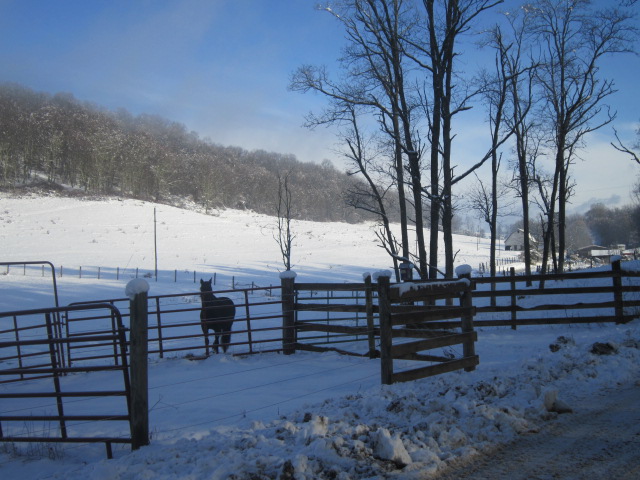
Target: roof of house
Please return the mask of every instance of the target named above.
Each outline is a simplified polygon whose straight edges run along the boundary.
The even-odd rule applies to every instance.
[[[505,244],[522,244],[524,239],[524,229],[518,229],[509,235],[505,241]],[[536,243],[536,239],[529,233],[529,239],[531,243]]]
[[[577,251],[581,251],[600,250],[607,250],[607,247],[602,246],[598,245],[590,245],[582,247],[581,247],[576,250]]]

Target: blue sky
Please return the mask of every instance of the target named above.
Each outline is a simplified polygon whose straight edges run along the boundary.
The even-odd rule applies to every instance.
[[[314,134],[301,127],[304,116],[318,99],[287,91],[289,78],[295,68],[307,62],[328,63],[338,55],[343,37],[338,24],[328,15],[315,10],[312,0],[0,0],[0,81],[15,81],[37,90],[71,92],[78,98],[112,108],[124,107],[134,113],[155,113],[185,124],[190,129],[218,143],[295,154],[302,160],[322,161],[321,153],[334,139],[327,131]]]
[[[182,123],[189,129],[220,144],[295,154],[300,160],[319,162],[328,157],[339,167],[339,158],[334,154],[335,138],[331,132],[322,128],[310,131],[302,127],[305,113],[322,107],[322,100],[315,95],[290,92],[287,87],[291,73],[302,64],[329,65],[339,56],[344,36],[339,24],[328,14],[314,9],[319,0],[0,0],[0,81],[17,82],[39,91],[72,93],[76,98],[114,109],[122,107],[135,114],[151,112]],[[591,203],[597,200],[628,202],[629,193],[640,169],[610,147],[612,128],[606,127],[590,139],[589,148],[573,172],[579,187],[573,204]],[[637,79],[640,75],[640,58],[627,55],[607,62],[606,71],[614,77],[620,92],[611,97],[609,102],[619,115],[615,125],[623,138],[633,141],[640,116],[640,100],[637,91]],[[472,158],[481,152],[476,146],[485,142],[487,129],[477,111],[457,124],[457,147],[460,158]]]

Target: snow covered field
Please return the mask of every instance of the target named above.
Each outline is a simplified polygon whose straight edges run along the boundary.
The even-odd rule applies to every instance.
[[[115,447],[114,460],[106,460],[103,445],[52,445],[42,449],[0,444],[0,470],[3,478],[171,479],[330,478],[428,478],[454,460],[469,459],[494,445],[531,432],[557,419],[544,408],[545,398],[555,394],[570,406],[595,391],[635,384],[640,377],[640,330],[637,320],[625,326],[599,325],[479,330],[476,349],[481,361],[476,371],[455,373],[394,386],[380,386],[379,361],[328,354],[301,353],[287,357],[273,353],[241,358],[223,354],[198,362],[179,357],[152,360],[150,367],[151,445],[131,454],[127,447]],[[1,261],[47,260],[64,267],[64,275],[57,278],[61,303],[125,296],[125,287],[136,271],[148,273],[154,268],[154,211],[156,207],[159,280],[149,279],[151,295],[194,292],[193,271],[199,279],[217,274],[222,289],[232,284],[279,285],[278,273],[282,268],[274,237],[275,219],[252,213],[229,210],[210,215],[132,200],[93,201],[64,198],[1,198],[0,203]],[[361,281],[362,273],[389,268],[388,256],[374,242],[373,226],[295,222],[293,260],[299,281]],[[0,311],[52,305],[50,279],[36,271],[14,267],[0,276]],[[457,263],[476,267],[489,259],[487,240],[456,236]],[[589,352],[593,342],[610,342],[618,348],[615,355],[595,355]],[[572,340],[554,354],[548,347],[561,335]],[[22,407],[0,399],[0,412],[15,411]],[[91,374],[72,379],[78,386],[94,382]],[[5,384],[0,391],[12,391]]]

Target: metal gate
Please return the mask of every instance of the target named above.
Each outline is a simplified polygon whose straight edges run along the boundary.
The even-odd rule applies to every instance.
[[[131,444],[130,387],[125,330],[119,310],[110,304],[93,304],[43,309],[8,312],[0,312],[0,442],[93,443],[105,443],[108,457],[112,458],[112,443]],[[113,331],[79,333],[71,337],[63,336],[63,319],[76,310],[86,314],[109,315],[115,319]],[[102,349],[106,344],[117,350],[118,356],[75,362],[71,367],[66,361],[69,348]],[[91,381],[81,374],[91,372]],[[95,386],[105,384],[104,390]]]

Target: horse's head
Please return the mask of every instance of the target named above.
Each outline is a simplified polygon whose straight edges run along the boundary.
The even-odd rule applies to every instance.
[[[212,292],[212,277],[210,280],[206,281],[205,281],[201,279],[200,281],[201,285],[200,290],[202,292]]]

